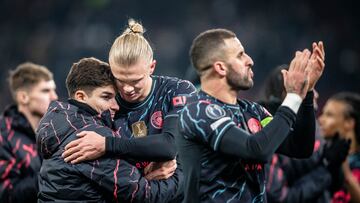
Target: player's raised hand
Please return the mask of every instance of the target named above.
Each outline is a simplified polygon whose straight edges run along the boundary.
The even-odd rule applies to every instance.
[[[311,54],[309,50],[308,49],[304,49],[301,53],[301,51],[297,51],[294,57],[289,66],[289,70],[283,70],[281,71],[283,75],[284,81],[284,86],[286,90],[287,93],[294,93],[298,94],[301,98],[305,98],[305,96],[308,90],[309,85],[308,82],[308,75],[306,71],[305,70],[308,64],[310,55]]]
[[[325,55],[324,46],[322,41],[317,42],[319,43],[313,42],[312,47],[312,52],[307,68],[306,66],[306,71],[308,75],[309,86],[309,90],[313,90],[318,80],[321,76],[323,72],[325,65]]]

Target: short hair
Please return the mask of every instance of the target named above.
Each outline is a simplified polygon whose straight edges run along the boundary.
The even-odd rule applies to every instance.
[[[120,36],[116,38],[110,50],[109,57],[109,62],[112,62],[118,65],[125,66],[129,66],[133,65],[138,62],[139,59],[143,59],[151,61],[153,58],[153,51],[149,43],[143,35],[145,30],[141,24],[132,19],[129,19],[128,26],[125,30]]]
[[[66,87],[70,98],[74,97],[76,91],[81,90],[85,91],[87,94],[91,95],[92,91],[97,88],[106,86],[111,85],[115,86],[115,79],[111,72],[109,64],[95,58],[91,57],[92,58],[84,58],[73,64],[67,76],[66,81]]]
[[[355,123],[355,136],[357,144],[360,144],[360,96],[358,93],[350,92],[340,92],[330,97],[329,100],[335,101],[342,102],[346,105],[346,109],[344,113],[344,117],[346,118],[350,118],[354,119]]]
[[[53,74],[44,66],[40,65],[30,62],[24,62],[26,63],[19,64],[16,68],[15,70],[10,70],[8,80],[11,93],[14,100],[16,101],[16,93],[17,91],[22,89],[29,90],[37,84],[42,81],[48,81],[53,80]]]
[[[191,62],[194,67],[197,71],[200,76],[203,72],[216,61],[219,60],[224,60],[226,57],[226,53],[224,49],[225,47],[225,39],[236,38],[236,34],[230,30],[224,29],[212,29],[204,32],[200,34],[194,39],[190,49],[190,53]]]

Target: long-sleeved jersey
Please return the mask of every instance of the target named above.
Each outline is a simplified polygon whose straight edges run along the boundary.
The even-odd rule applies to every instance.
[[[115,129],[123,136],[130,139],[146,136],[164,136],[167,145],[173,145],[168,148],[176,149],[174,136],[178,133],[177,128],[177,123],[178,113],[184,106],[186,102],[186,98],[196,92],[196,88],[188,81],[179,79],[174,77],[156,76],[152,76],[153,80],[151,90],[149,94],[144,101],[137,103],[129,103],[124,100],[118,95],[117,100],[120,108],[115,117]],[[178,167],[175,172],[175,175],[164,181],[169,181],[169,184],[175,182],[171,179],[178,177],[180,178],[179,184],[176,186],[181,187],[183,179],[182,178],[181,164],[178,162]],[[148,160],[142,160],[134,159],[131,163],[135,164],[141,171],[151,162]],[[148,151],[147,154],[151,154],[155,149],[149,144],[138,151]],[[116,146],[109,150],[114,152],[115,155],[117,150]],[[179,191],[178,198],[182,199],[182,191]],[[164,151],[167,147],[163,147]],[[174,201],[178,202],[179,200]]]
[[[296,118],[295,113],[287,107],[280,107],[274,118],[261,106],[256,103],[244,100],[239,100],[237,105],[226,104],[201,91],[197,97],[189,98],[189,102],[181,112],[179,121],[181,135],[177,137],[177,142],[183,167],[185,183],[185,202],[266,202],[265,187],[265,174],[264,163],[271,158],[276,149],[283,154],[289,154],[301,157],[310,155],[312,151],[315,130],[312,126],[311,112],[313,115],[312,94],[307,95],[300,109],[300,114],[309,115],[309,119]],[[299,135],[299,128],[307,123],[310,132],[307,136]],[[306,151],[305,156],[293,143],[299,144]],[[297,139],[302,139],[302,143],[296,143]]]
[[[306,159],[295,159],[282,155],[274,154],[269,165],[266,165],[266,169],[267,183],[266,182],[267,199],[269,203],[306,203],[310,202],[317,203],[325,203],[330,201],[330,194],[329,189],[332,180],[331,175],[327,168],[322,164],[323,148],[325,143],[317,124],[314,148],[314,152],[310,158]],[[259,103],[265,107],[270,113],[274,114],[279,106],[281,105],[281,101],[276,99],[268,101],[260,101]]]
[[[66,145],[71,141],[76,139],[76,134],[85,130],[94,131],[104,136],[119,136],[119,134],[110,128],[112,124],[109,111],[105,111],[102,115],[98,115],[98,113],[86,104],[70,100],[69,103],[65,102],[52,102],[47,112],[41,121],[37,133],[37,142],[40,153],[44,158],[39,177],[39,202],[51,202],[56,201],[81,202],[167,202],[173,199],[178,190],[177,185],[178,178],[176,175],[169,181],[174,181],[169,184],[163,181],[148,181],[142,176],[137,168],[124,160],[104,156],[94,161],[89,161],[74,165],[65,162],[61,155]]]
[[[30,124],[23,114],[18,111],[15,105],[6,109],[3,115],[0,119],[0,202],[4,203],[11,202],[15,203],[18,202],[37,202],[37,177],[41,164],[41,160],[38,154],[35,139],[35,134]]]
[[[124,100],[118,95],[117,99],[120,109],[116,114],[115,119],[115,128],[119,131],[122,136],[124,135],[130,138],[142,137],[145,136],[158,134],[162,133],[163,125],[169,117],[178,117],[178,112],[182,109],[186,102],[186,98],[196,92],[195,88],[189,81],[177,79],[173,77],[157,76],[152,76],[153,81],[150,93],[144,100],[138,103],[129,103]],[[142,168],[144,166],[138,166]]]

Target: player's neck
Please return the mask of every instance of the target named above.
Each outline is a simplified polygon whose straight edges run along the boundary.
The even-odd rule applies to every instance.
[[[225,103],[230,104],[236,104],[237,102],[237,92],[232,90],[231,89],[224,80],[220,80],[208,78],[205,80],[201,80],[201,89],[208,94]]]
[[[20,105],[19,107],[18,105],[18,111],[22,113],[26,118],[30,124],[33,130],[35,131],[37,128],[41,118],[40,116],[36,115],[33,113],[27,108]]]

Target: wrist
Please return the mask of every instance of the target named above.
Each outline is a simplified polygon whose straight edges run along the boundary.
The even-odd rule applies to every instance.
[[[295,114],[297,113],[299,109],[303,99],[298,94],[294,93],[287,93],[287,94],[281,105],[282,106],[286,106],[292,110]]]
[[[113,139],[110,137],[105,137],[105,143],[104,150],[104,154],[107,154],[112,151],[112,148],[114,139]]]

